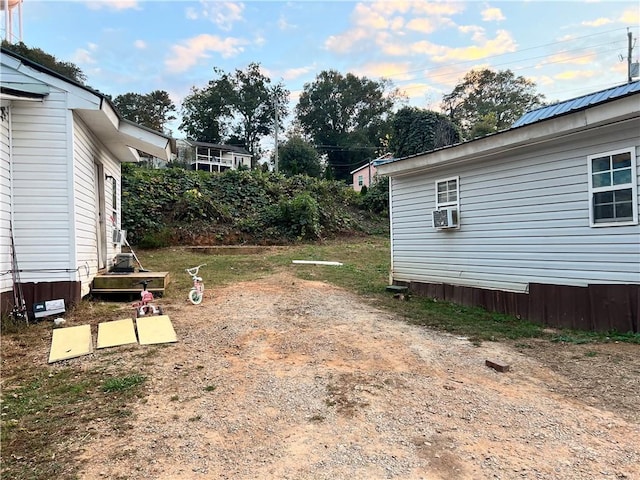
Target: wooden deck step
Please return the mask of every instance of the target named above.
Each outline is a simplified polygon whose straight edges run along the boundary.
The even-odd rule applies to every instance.
[[[136,293],[141,291],[142,287],[139,283],[145,280],[151,281],[146,287],[150,292],[163,294],[170,281],[170,276],[169,272],[133,272],[131,273],[100,273],[94,279],[92,285],[91,292],[104,294],[115,293]]]

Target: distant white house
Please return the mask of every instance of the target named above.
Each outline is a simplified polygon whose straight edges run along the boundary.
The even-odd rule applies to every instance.
[[[243,168],[251,169],[251,154],[244,148],[235,146],[192,141],[193,140],[177,140],[177,160],[186,164],[193,170],[213,172],[222,172],[230,169],[235,170]]]
[[[378,174],[390,176],[391,255],[391,281],[430,296],[513,314],[547,325],[602,330],[639,331],[640,273],[640,227],[638,222],[640,170],[640,82],[634,82],[529,112],[508,130],[468,142],[408,157],[378,166]]]
[[[373,185],[377,179],[377,166],[382,163],[389,161],[394,157],[389,153],[370,161],[350,172],[352,176],[352,186],[355,191],[360,192],[363,187],[369,187]]]
[[[167,161],[175,147],[172,138],[120,118],[110,101],[103,95],[2,48],[0,59],[0,147],[1,151],[0,172],[0,290],[3,312],[13,306],[13,288],[19,281],[29,310],[35,302],[63,299],[70,305],[89,292],[91,283],[98,271],[108,267],[122,246],[113,238],[121,227],[121,162],[138,162],[138,150]],[[15,244],[15,253],[11,249],[12,240]]]

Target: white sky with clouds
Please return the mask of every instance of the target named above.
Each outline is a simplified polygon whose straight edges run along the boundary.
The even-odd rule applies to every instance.
[[[133,0],[85,1],[23,0],[23,40],[29,47],[38,47],[62,60],[76,63],[87,76],[87,85],[113,96],[130,92],[145,94],[155,90],[166,90],[178,107],[193,86],[203,88],[213,76],[213,66],[228,72],[246,68],[250,62],[257,62],[274,83],[281,80],[291,92],[292,110],[305,83],[312,82],[320,71],[330,69],[376,79],[387,77],[410,98],[410,104],[423,108],[437,109],[443,94],[449,93],[469,70],[480,67],[509,70],[535,81],[548,100],[563,100],[626,82],[627,64],[618,57],[627,55],[627,27],[637,39],[640,28],[640,3],[636,1],[490,1],[438,2],[393,0],[371,1],[260,1],[230,2],[221,1]],[[638,41],[632,57],[637,62],[640,45]],[[173,125],[174,137],[185,136]]]

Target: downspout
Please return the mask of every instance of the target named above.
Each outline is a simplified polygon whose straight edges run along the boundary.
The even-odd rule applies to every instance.
[[[78,269],[77,258],[77,241],[76,234],[77,230],[76,219],[75,178],[75,143],[74,139],[75,135],[75,123],[72,110],[67,107],[66,126],[67,156],[67,166],[68,170],[67,175],[68,202],[69,208],[69,247],[70,251],[69,258],[69,280],[73,282],[80,282],[80,287],[82,291],[82,285],[81,270]],[[65,98],[68,102],[68,93]]]
[[[393,230],[392,197],[392,177],[390,176],[388,177],[389,187],[389,191],[388,206],[389,214],[390,236],[390,261],[389,284],[393,286],[394,276],[394,239]]]
[[[9,216],[12,227],[15,227],[14,218],[15,220],[14,207],[14,168],[13,140],[12,117],[12,102],[8,102],[7,108],[8,114],[9,144],[9,181],[10,185],[9,194]]]

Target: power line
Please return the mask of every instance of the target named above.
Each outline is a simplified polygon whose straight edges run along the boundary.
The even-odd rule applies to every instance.
[[[402,71],[390,74],[384,76],[384,78],[392,79],[392,77],[403,76],[414,73],[425,72],[429,70],[460,67],[466,64],[471,64],[497,58],[520,54],[529,51],[556,45],[567,44],[589,38],[626,30],[629,27],[620,27],[608,30],[587,35],[573,37],[549,43],[522,48],[512,52],[507,52],[499,54],[491,55],[475,59],[460,61],[451,63],[437,64],[431,67],[426,64],[420,68]],[[623,40],[614,40],[614,41],[567,50],[548,54],[508,61],[493,66],[500,66],[518,62],[525,62],[539,58],[544,58],[556,55],[560,53],[567,53],[596,48],[602,46],[617,44]],[[444,73],[442,74],[435,74],[429,78],[446,77],[451,73]],[[304,91],[304,86],[297,88],[290,87],[291,92],[300,91]],[[406,83],[416,81],[416,79],[398,80],[395,82]],[[608,53],[612,50],[608,50],[600,53]],[[527,67],[528,68],[535,67],[535,65]],[[409,87],[412,88],[420,88],[418,87]]]
[[[610,43],[597,45],[593,47],[588,47],[572,50],[568,50],[547,55],[544,55],[522,59],[515,60],[492,65],[492,67],[499,67],[515,63],[539,59],[557,55],[567,53],[585,50],[596,47],[614,44],[616,42],[608,42]],[[534,65],[526,65],[513,69],[517,71],[537,67],[543,65],[549,65],[567,62],[574,60],[578,60],[591,57],[593,55],[592,54],[569,57],[566,57],[560,60],[539,63]],[[450,73],[431,74],[427,79],[430,80],[440,77],[445,77],[450,75]],[[613,52],[619,50],[617,48],[596,52],[599,54],[604,54]],[[421,88],[419,86],[411,86],[406,88],[407,89]],[[407,82],[416,81],[413,79],[404,81]],[[439,66],[438,69],[443,68]]]
[[[507,52],[499,54],[491,55],[476,59],[468,60],[452,63],[439,65],[438,68],[443,68],[454,67],[466,64],[475,63],[493,58],[497,58],[509,55],[515,55],[527,51],[572,42],[583,39],[615,32],[626,29],[626,26],[614,29],[588,35],[580,36],[554,42],[524,48],[511,52]],[[392,74],[385,77],[390,77],[410,74],[420,72],[429,68],[425,65],[425,67]],[[580,50],[610,44],[615,42],[610,42],[593,46],[582,47],[576,50]],[[543,58],[557,53],[539,56],[534,58]],[[530,60],[531,58],[524,58],[524,61]],[[506,64],[521,60],[516,60],[511,62],[504,63]]]

